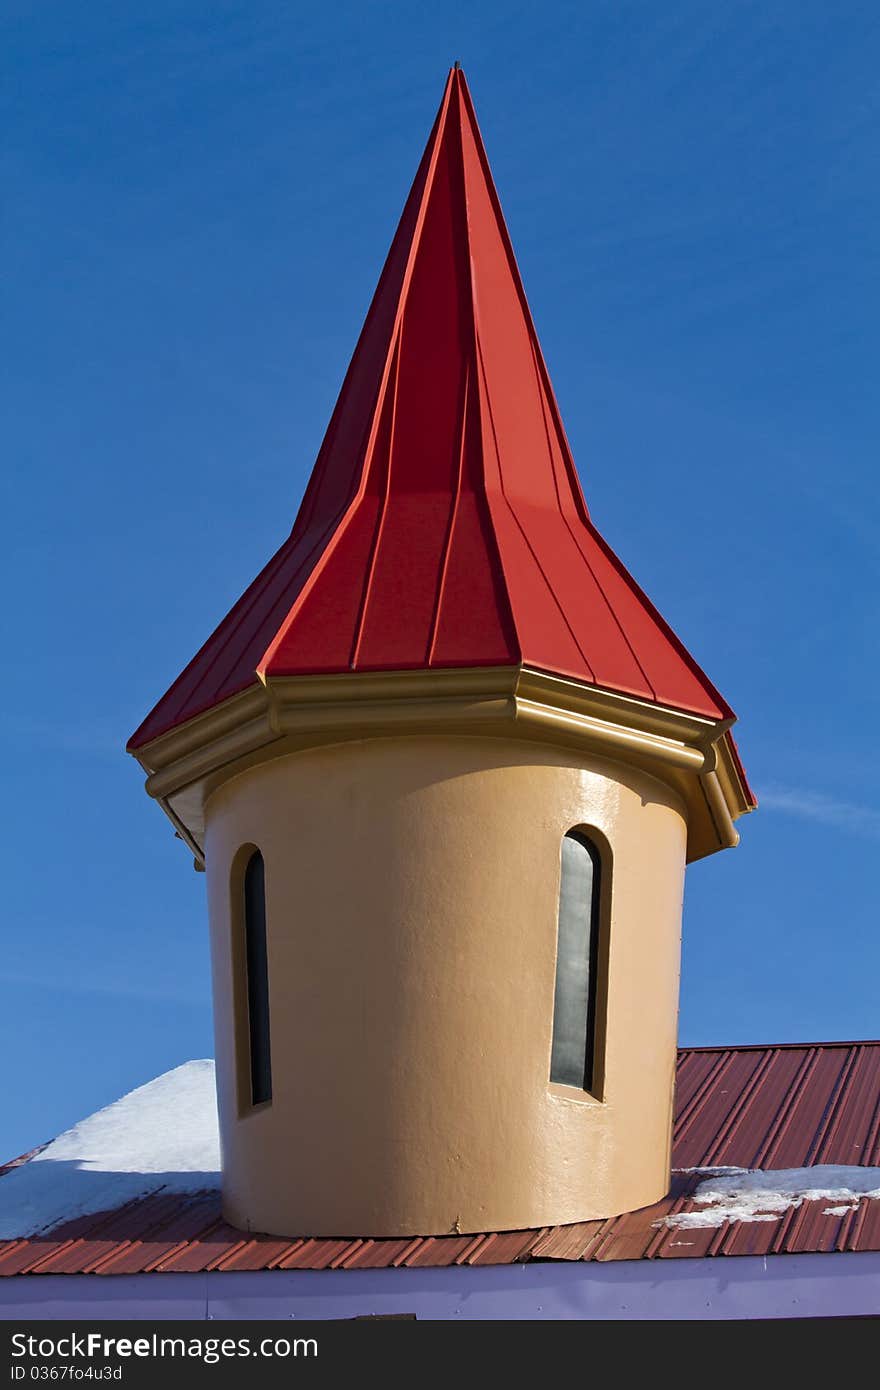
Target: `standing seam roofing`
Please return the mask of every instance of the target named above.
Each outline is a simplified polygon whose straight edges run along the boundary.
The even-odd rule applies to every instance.
[[[733,718],[729,707],[596,529],[589,515],[530,313],[464,76],[453,70],[291,534],[129,741],[133,750],[267,677],[364,671],[524,665],[715,720]]]
[[[501,1264],[538,1259],[606,1261],[880,1250],[880,1200],[863,1199],[842,1215],[826,1215],[827,1201],[806,1201],[768,1222],[726,1221],[717,1228],[676,1229],[656,1224],[669,1214],[698,1209],[691,1196],[701,1175],[683,1170],[719,1166],[790,1168],[824,1164],[880,1166],[880,1041],[762,1047],[681,1049],[678,1061],[672,1188],[655,1206],[608,1219],[534,1230],[393,1239],[287,1239],[238,1231],[223,1222],[217,1193],[153,1194],[115,1211],[77,1218],[37,1237],[0,1242],[0,1275],[82,1273],[107,1275],[173,1271],[415,1267]]]

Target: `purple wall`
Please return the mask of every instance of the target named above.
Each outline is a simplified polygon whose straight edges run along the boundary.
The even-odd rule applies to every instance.
[[[0,1279],[0,1319],[327,1319],[403,1311],[424,1319],[700,1319],[849,1316],[880,1313],[880,1253],[827,1253],[819,1254],[597,1263],[546,1262],[479,1268],[229,1272],[193,1274],[156,1273],[127,1276],[70,1275],[26,1275]]]

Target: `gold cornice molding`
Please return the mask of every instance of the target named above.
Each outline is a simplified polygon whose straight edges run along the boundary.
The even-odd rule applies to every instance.
[[[736,808],[732,813],[734,817],[750,812],[755,806],[749,789],[742,779],[739,761],[734,754],[731,734],[728,730],[717,744],[718,763],[717,772],[726,804]]]
[[[127,748],[147,771],[157,771],[240,726],[266,710],[267,699],[264,687],[255,681],[254,685],[152,740],[141,748]]]
[[[707,747],[722,730],[728,728],[733,721],[714,721],[641,700],[528,668],[521,667],[517,684],[517,695],[575,713],[583,714],[679,741]]]
[[[713,721],[523,667],[492,667],[423,671],[361,673],[269,679],[246,690],[133,752],[147,774],[146,790],[157,799],[199,861],[203,859],[203,807],[205,798],[222,782],[260,761],[328,743],[398,734],[475,734],[520,738],[583,749],[649,771],[676,789],[687,804],[689,831],[688,856],[691,860],[738,842],[732,820],[752,808],[729,743],[730,720]]]

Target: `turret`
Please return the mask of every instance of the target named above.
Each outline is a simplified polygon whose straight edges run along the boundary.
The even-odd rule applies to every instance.
[[[738,842],[733,820],[755,805],[731,735],[732,711],[597,531],[585,502],[526,301],[463,74],[453,71],[291,534],[135,734],[128,745],[148,773],[147,785],[207,873],[225,1214],[236,1226],[286,1235],[403,1236],[522,1228],[611,1216],[656,1201],[668,1188],[684,865]]]

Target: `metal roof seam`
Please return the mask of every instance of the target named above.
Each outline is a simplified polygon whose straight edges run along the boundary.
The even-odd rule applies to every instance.
[[[585,1248],[577,1258],[581,1261],[592,1259],[603,1235],[604,1221],[598,1225],[598,1227],[589,1236]]]
[[[878,1090],[877,1101],[872,1120],[870,1124],[866,1140],[865,1149],[868,1156],[866,1160],[871,1166],[880,1164],[880,1090]]]
[[[353,1263],[357,1262],[358,1258],[370,1250],[375,1247],[376,1241],[370,1237],[353,1243],[351,1247],[343,1258],[333,1263],[332,1268],[347,1268]]]
[[[439,564],[435,595],[430,622],[424,663],[430,667],[434,662],[434,654],[436,649],[445,589],[449,570],[452,542],[458,516],[463,484],[468,404],[469,366],[466,361],[463,374],[460,437],[458,452],[457,483],[453,493],[442,549],[442,557]]]
[[[707,1155],[707,1166],[715,1164],[722,1153],[731,1134],[737,1127],[752,1098],[760,1086],[764,1078],[771,1070],[776,1057],[775,1051],[770,1051],[759,1063],[749,1077],[744,1088],[734,1102],[716,1136],[715,1141]]]
[[[391,493],[391,473],[395,432],[395,423],[400,361],[400,349],[403,326],[402,321],[397,327],[394,338],[388,349],[392,354],[390,375],[394,382],[390,392],[390,416],[388,422],[388,439],[387,457],[383,457],[381,471],[383,481],[380,504],[377,511],[355,622],[351,645],[350,668],[355,669],[358,664],[369,609],[374,577],[387,516]],[[370,461],[365,466],[365,474],[373,463],[372,453],[381,424],[381,414],[386,402],[378,400],[375,407],[377,424],[370,441]]]
[[[305,1244],[305,1238],[301,1238],[291,1240],[285,1244],[283,1248],[277,1255],[273,1257],[269,1264],[269,1268],[277,1268],[282,1266],[282,1262],[287,1258],[291,1256]]]
[[[723,1252],[729,1235],[733,1232],[734,1224],[727,1219],[714,1233],[709,1243],[709,1247],[707,1253],[710,1255],[716,1255]]]
[[[492,1239],[492,1233],[475,1234],[470,1241],[455,1259],[456,1264],[472,1263],[474,1255],[489,1241]]]
[[[364,1239],[354,1239],[352,1240],[347,1240],[340,1251],[330,1262],[330,1268],[335,1269],[345,1266],[348,1260],[352,1259],[367,1243]]]
[[[781,1213],[777,1227],[774,1231],[771,1246],[772,1253],[782,1253],[789,1247],[790,1239],[796,1236],[803,1219],[803,1202],[798,1206],[792,1206]]]
[[[613,1238],[615,1222],[621,1218],[613,1217],[605,1220],[596,1235],[595,1245],[590,1250],[589,1259],[602,1260],[607,1246]]]
[[[274,1263],[272,1267],[283,1269],[294,1267],[298,1262],[301,1266],[305,1252],[315,1247],[318,1243],[314,1237],[309,1237],[300,1240],[291,1242],[291,1248]]]
[[[792,1123],[798,1097],[809,1082],[819,1063],[819,1051],[814,1048],[808,1048],[799,1064],[792,1082],[788,1086],[782,1096],[772,1124],[755,1156],[754,1166],[762,1167],[783,1141]],[[776,1055],[782,1057],[781,1050],[777,1050]]]
[[[835,1249],[842,1251],[847,1250],[851,1231],[854,1226],[863,1206],[867,1205],[867,1199],[863,1198],[856,1203],[855,1207],[844,1214],[841,1220],[837,1236],[835,1240]]]
[[[4,1261],[11,1258],[27,1244],[27,1241],[22,1239],[14,1239],[0,1242],[0,1275],[3,1274],[2,1266]]]
[[[421,1248],[423,1241],[423,1237],[414,1237],[409,1243],[394,1259],[393,1263],[395,1267],[407,1264],[412,1255],[416,1253]]]
[[[709,1094],[719,1079],[731,1067],[734,1053],[724,1049],[719,1055],[717,1059],[683,1111],[675,1118],[673,1134],[673,1143],[681,1143],[695,1117],[699,1114],[700,1107],[707,1094]]]
[[[869,1208],[869,1203],[867,1199],[862,1199],[859,1203],[857,1208],[852,1214],[852,1218],[843,1234],[845,1238],[842,1248],[853,1251],[858,1249],[861,1232],[866,1222]]]
[[[239,1255],[249,1248],[253,1243],[245,1238],[233,1243],[207,1264],[206,1269],[210,1271],[222,1269],[227,1262],[231,1262]]]
[[[858,1049],[854,1046],[848,1050],[845,1061],[826,1110],[822,1127],[816,1138],[815,1148],[810,1155],[811,1160],[821,1161],[827,1155],[840,1128],[844,1101],[847,1096],[848,1085],[855,1071],[858,1058]]]
[[[39,1272],[40,1266],[46,1263],[58,1260],[62,1257],[66,1259],[74,1249],[79,1248],[85,1243],[81,1240],[71,1240],[61,1243],[58,1249],[45,1252],[37,1253],[33,1242],[28,1242],[30,1248],[35,1250],[34,1258],[26,1263],[20,1272],[30,1274],[35,1274]]]

